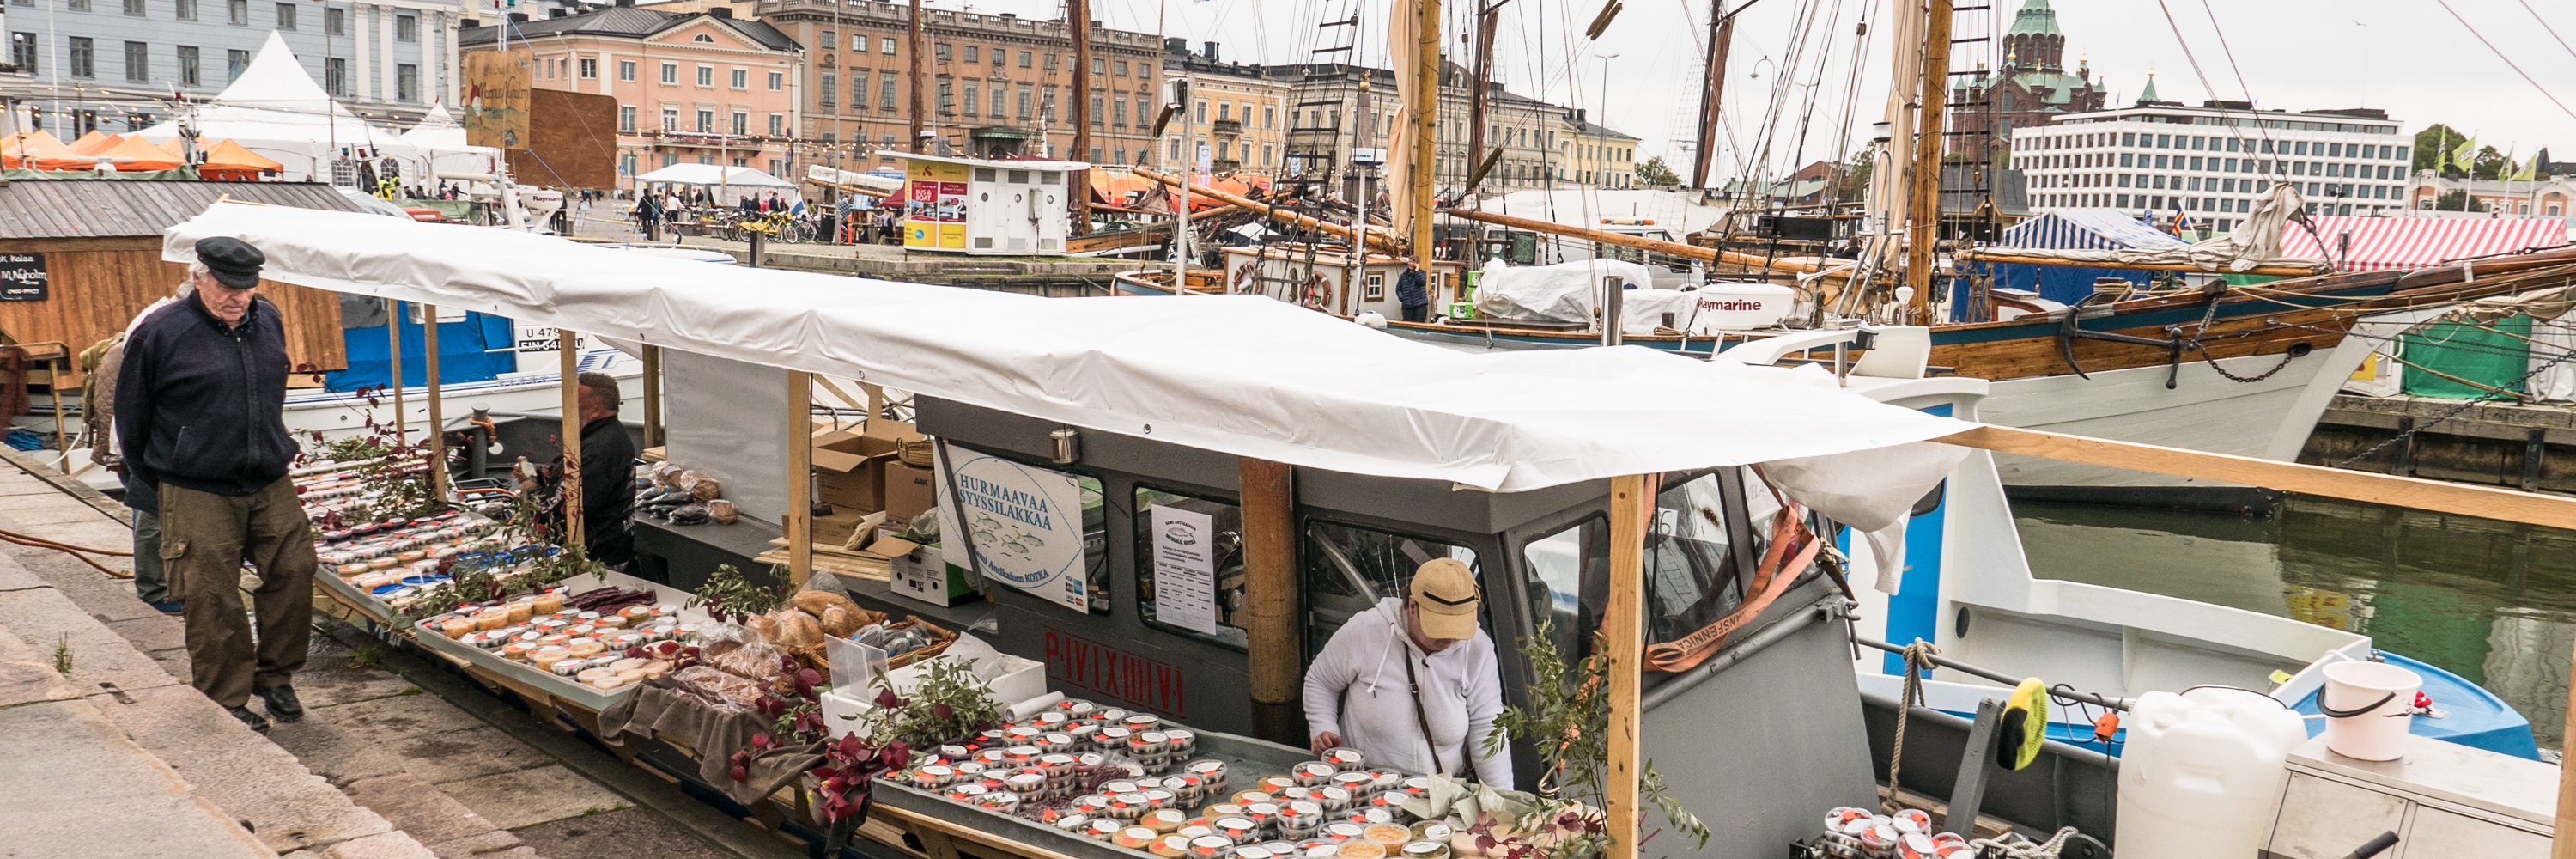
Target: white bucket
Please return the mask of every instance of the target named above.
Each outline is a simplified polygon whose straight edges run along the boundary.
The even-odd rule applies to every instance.
[[[2403,755],[2412,722],[2411,711],[2422,678],[2409,669],[2377,662],[2349,661],[2330,664],[2322,669],[2325,682],[2318,699],[2320,711],[2328,715],[2324,736],[2328,749],[2345,757],[2376,761],[2396,760]]]

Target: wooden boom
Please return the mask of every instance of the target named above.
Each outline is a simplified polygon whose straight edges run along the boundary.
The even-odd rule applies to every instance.
[[[1719,262],[1801,273],[1817,272],[1824,267],[1814,263],[1772,259],[1756,255],[1565,225],[1552,222],[1490,213],[1472,209],[1453,208],[1446,210],[1451,216],[1484,223],[1587,240],[1710,262]],[[1825,273],[1825,278],[1848,279],[1851,273],[1847,270]]]
[[[1187,186],[1188,192],[1202,195],[1258,213],[1268,219],[1285,221],[1298,227],[1323,232],[1349,240],[1353,231],[1349,228],[1309,216],[1283,211],[1238,195],[1194,183]],[[1401,254],[1405,251],[1389,230],[1372,230],[1365,236],[1369,245],[1392,254]],[[1141,167],[1129,168],[1133,174],[1175,188],[1183,187],[1181,180]]]
[[[2576,498],[2330,468],[2319,466],[2010,427],[1987,425],[1933,440],[1939,442],[1999,452],[2257,486],[2300,493],[2561,528],[2576,528]]]
[[[2269,265],[2256,267],[2242,272],[2230,271],[2215,271],[2191,264],[2101,262],[2025,256],[2002,252],[1969,248],[1955,252],[1954,258],[1963,262],[1986,262],[2000,264],[2081,267],[2222,274],[2242,274],[2287,277],[2306,277],[2325,272],[2325,266],[2306,267]]]

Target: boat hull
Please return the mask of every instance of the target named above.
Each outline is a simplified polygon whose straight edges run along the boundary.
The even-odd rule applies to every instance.
[[[2336,394],[2379,344],[2408,327],[2441,313],[2440,306],[2382,314],[2355,322],[2349,335],[2338,333],[2334,342],[2295,359],[2283,351],[2091,372],[2089,378],[2068,374],[2001,379],[1979,409],[1984,418],[1996,424],[2281,461],[2293,461]],[[2024,497],[2078,500],[2095,494],[2139,503],[2161,497],[2239,507],[2238,492],[2251,497],[2253,490],[2233,484],[2000,453],[1994,458],[2003,483]],[[2083,489],[2133,490],[2087,494]]]

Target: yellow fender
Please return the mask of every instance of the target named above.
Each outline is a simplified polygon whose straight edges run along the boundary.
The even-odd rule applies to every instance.
[[[2008,697],[2002,712],[1994,745],[1996,765],[2008,770],[2020,770],[2031,764],[2041,751],[2048,722],[2046,685],[2038,678],[2025,678]]]

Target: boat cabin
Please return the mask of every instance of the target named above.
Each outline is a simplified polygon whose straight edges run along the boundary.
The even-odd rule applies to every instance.
[[[1057,255],[1065,252],[1072,219],[1066,202],[1072,181],[1085,175],[1090,165],[1076,161],[971,159],[907,153],[903,198],[905,248],[979,255]]]
[[[1402,306],[1396,293],[1396,282],[1406,269],[1403,258],[1371,252],[1357,265],[1357,274],[1347,247],[1303,248],[1249,246],[1223,248],[1223,268],[1227,293],[1259,294],[1344,317],[1373,311],[1392,321],[1402,319]],[[1423,260],[1427,293],[1435,315],[1463,315],[1454,305],[1472,304],[1474,291],[1468,280],[1468,265],[1453,260]]]

